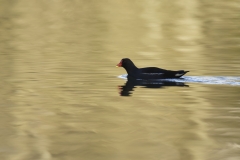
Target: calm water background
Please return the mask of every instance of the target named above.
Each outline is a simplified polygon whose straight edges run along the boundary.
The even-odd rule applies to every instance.
[[[214,1],[202,0],[180,0],[176,1],[160,0],[122,1],[91,0],[87,1],[42,0],[44,1],[12,0],[6,1],[0,0],[0,121],[0,160],[9,160],[125,160],[240,160],[240,86],[194,83],[188,83],[189,87],[167,87],[156,89],[140,87],[135,87],[131,97],[124,97],[119,95],[118,85],[125,85],[125,80],[116,77],[126,73],[124,69],[115,67],[122,57],[130,57],[139,67],[154,66],[175,70],[180,69],[190,70],[187,76],[240,76],[240,0],[227,1],[223,0]]]

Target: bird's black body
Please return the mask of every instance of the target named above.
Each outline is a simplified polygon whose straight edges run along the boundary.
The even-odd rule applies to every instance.
[[[124,67],[128,74],[128,79],[158,79],[175,78],[179,78],[188,72],[190,71],[179,70],[177,71],[168,70],[155,67],[137,68],[131,60],[127,58],[125,58],[121,60],[121,62],[116,66],[120,67]]]

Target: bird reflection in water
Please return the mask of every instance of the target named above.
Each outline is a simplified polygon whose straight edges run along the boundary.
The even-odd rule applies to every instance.
[[[120,96],[131,96],[132,93],[136,87],[137,86],[142,86],[144,88],[162,88],[166,86],[174,86],[185,87],[189,87],[188,85],[184,85],[186,84],[181,82],[176,82],[164,80],[160,81],[154,80],[130,80],[129,78],[125,84],[126,85],[122,85],[118,86]]]

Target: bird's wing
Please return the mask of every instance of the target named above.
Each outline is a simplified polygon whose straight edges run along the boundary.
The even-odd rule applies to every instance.
[[[163,69],[155,67],[147,67],[145,68],[139,68],[142,74],[143,73],[164,73],[168,71],[168,70]]]

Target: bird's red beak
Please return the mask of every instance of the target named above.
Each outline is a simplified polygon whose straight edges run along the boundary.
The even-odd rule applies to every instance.
[[[116,67],[122,67],[122,61],[120,61],[119,64],[116,65]]]

